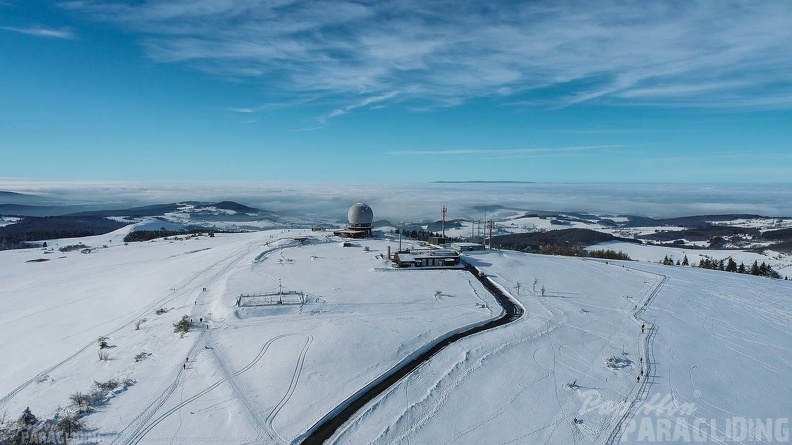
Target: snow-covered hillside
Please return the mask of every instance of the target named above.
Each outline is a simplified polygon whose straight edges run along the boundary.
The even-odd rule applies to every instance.
[[[81,443],[293,443],[328,412],[406,357],[413,356],[438,337],[499,316],[502,308],[472,274],[461,270],[394,270],[383,256],[398,243],[387,239],[358,240],[347,248],[322,232],[281,230],[194,237],[123,244],[131,225],[105,236],[49,241],[50,249],[0,251],[0,333],[6,340],[0,347],[5,366],[0,381],[0,410],[16,419],[27,406],[42,419],[54,417],[60,405],[70,411],[70,395],[91,392],[96,382],[128,381],[105,395],[83,419],[92,431],[76,438]],[[639,442],[641,421],[658,430],[668,420],[691,428],[699,417],[714,422],[722,438],[726,422],[744,418],[782,418],[788,415],[790,390],[784,379],[791,372],[792,285],[788,282],[722,272],[650,264],[484,251],[466,257],[526,308],[519,321],[454,342],[369,404],[335,435],[335,443],[572,443]],[[181,337],[173,327],[185,314],[193,327]],[[251,298],[237,308],[239,294],[268,296]],[[674,406],[660,415],[647,408]],[[59,248],[80,243],[85,245],[62,253]]]

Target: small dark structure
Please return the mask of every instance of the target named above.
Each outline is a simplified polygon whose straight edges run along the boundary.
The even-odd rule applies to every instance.
[[[436,250],[425,250],[408,252],[397,252],[394,256],[394,261],[400,268],[417,267],[455,267],[460,265],[460,257],[458,253],[452,250],[440,249]]]
[[[428,239],[428,243],[434,245],[443,245],[447,243],[448,242],[448,238],[435,236],[429,236]]]

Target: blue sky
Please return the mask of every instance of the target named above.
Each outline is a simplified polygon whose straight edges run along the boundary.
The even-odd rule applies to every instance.
[[[500,180],[551,182],[776,183],[792,182],[792,2],[623,2],[490,2],[412,1],[375,2],[256,0],[63,1],[0,0],[0,178],[34,180],[215,181],[371,181]]]

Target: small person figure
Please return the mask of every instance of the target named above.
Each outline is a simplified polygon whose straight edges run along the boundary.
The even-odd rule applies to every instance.
[[[640,363],[642,364],[643,360],[642,356],[640,359]]]
[[[646,324],[642,324],[641,329],[642,329],[642,333],[644,333],[645,325]]]
[[[638,376],[637,378],[636,376],[636,380],[639,384],[640,380],[640,376]]]
[[[576,424],[578,423],[578,420],[575,416],[573,419],[573,423]]]
[[[186,363],[189,362],[189,357],[187,357],[185,361]]]
[[[203,318],[201,317],[200,316],[199,320],[202,324],[203,321]]]
[[[186,370],[186,364],[183,364],[183,369]]]
[[[644,370],[642,368],[640,372],[641,376],[645,375],[644,374]]]

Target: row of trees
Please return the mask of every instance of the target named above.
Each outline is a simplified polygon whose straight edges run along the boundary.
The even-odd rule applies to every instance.
[[[546,246],[542,246],[537,253],[544,255],[555,255],[581,257],[589,257],[614,260],[631,260],[631,258],[625,253],[621,251],[615,251],[611,249],[592,250],[588,251],[581,247],[573,246],[548,245]]]
[[[197,229],[195,230],[183,230],[175,231],[163,229],[157,230],[149,230],[133,231],[127,234],[124,238],[124,242],[139,242],[174,236],[198,236],[207,233],[209,237],[214,237],[215,232],[227,233],[231,233],[231,231],[209,231]]]
[[[697,267],[707,269],[746,274],[757,276],[764,276],[781,280],[782,276],[769,265],[762,261],[761,264],[756,261],[750,266],[746,266],[742,261],[739,265],[730,257],[726,259],[716,260],[704,257],[700,260]],[[689,266],[690,264],[686,254],[681,261],[677,259],[675,263],[671,257],[665,256],[662,262],[663,265]],[[789,277],[783,277],[785,279]]]
[[[415,240],[424,241],[428,241],[429,237],[443,237],[440,233],[431,232],[431,231],[420,230],[412,229],[414,230],[402,229],[398,229],[398,227],[395,231],[396,235],[400,234],[404,237]],[[450,242],[456,242],[461,240],[458,238],[450,237],[446,237],[446,240]]]
[[[84,229],[78,229],[74,230],[66,230],[38,231],[0,235],[0,250],[21,249],[28,248],[41,247],[42,243],[34,240],[84,237],[96,235],[95,231]]]

